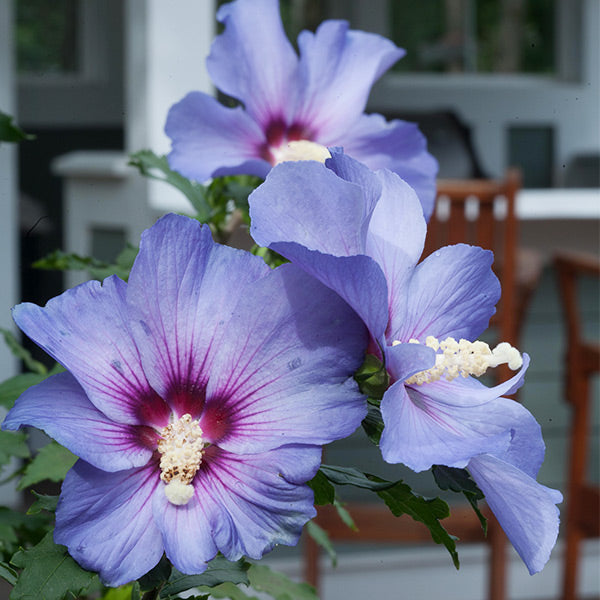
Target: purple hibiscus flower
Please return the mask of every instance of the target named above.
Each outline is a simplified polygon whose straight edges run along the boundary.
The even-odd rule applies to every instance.
[[[20,329],[69,370],[25,391],[3,422],[3,429],[15,430],[27,424],[40,428],[80,457],[64,481],[56,516],[55,542],[65,545],[83,567],[99,572],[103,582],[114,586],[140,577],[158,562],[163,553],[184,573],[201,573],[218,551],[232,561],[244,555],[257,559],[276,544],[296,544],[303,525],[315,515],[312,490],[304,483],[313,477],[320,465],[321,445],[350,434],[363,419],[367,408],[351,377],[363,360],[368,336],[361,321],[336,294],[291,264],[271,271],[259,257],[213,243],[209,228],[184,217],[168,215],[143,234],[139,253],[127,284],[115,277],[83,284],[49,301],[43,308],[27,303],[14,307],[14,318]]]
[[[206,65],[217,88],[242,103],[243,107],[227,108],[207,94],[192,92],[170,109],[165,130],[174,145],[168,159],[171,167],[186,176],[201,181],[216,176],[234,174],[250,174],[264,177],[275,163],[291,158],[287,143],[302,140],[316,142],[326,147],[343,146],[345,152],[373,168],[387,168],[398,173],[416,189],[426,214],[431,214],[435,193],[436,160],[426,151],[426,141],[415,124],[399,120],[387,122],[381,115],[364,113],[370,89],[375,81],[403,55],[404,51],[385,38],[374,34],[349,30],[345,21],[324,21],[315,33],[303,30],[298,37],[299,57],[285,35],[279,13],[277,0],[238,0],[220,7],[216,18],[226,26],[224,32],[215,39]]]
[[[363,319],[371,334],[371,351],[384,360],[391,382],[380,403],[384,427],[379,445],[386,462],[404,464],[418,472],[437,464],[469,469],[486,494],[490,505],[532,573],[542,568],[557,537],[559,493],[538,484],[535,479],[545,451],[540,433],[532,433],[537,424],[525,408],[500,396],[514,392],[522,383],[529,359],[505,343],[492,350],[477,338],[488,324],[500,295],[500,284],[491,269],[493,253],[463,244],[444,247],[419,263],[427,227],[415,192],[396,175],[385,170],[375,173],[342,153],[335,153],[324,165],[317,162],[285,163],[274,168],[265,181],[250,197],[251,232],[257,243],[274,249],[339,293]],[[503,362],[520,371],[507,381],[489,389],[474,377]],[[537,490],[531,509],[539,518],[534,522],[522,517],[521,505],[512,502],[525,488]],[[520,455],[514,449],[516,432],[526,428],[530,435],[518,435]],[[511,491],[504,493],[503,485],[511,483]]]

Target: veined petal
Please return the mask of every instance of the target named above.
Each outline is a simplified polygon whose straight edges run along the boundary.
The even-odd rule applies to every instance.
[[[406,291],[396,296],[389,339],[403,341],[414,338],[423,342],[427,336],[432,335],[440,340],[449,337],[473,340],[486,328],[500,296],[500,284],[491,269],[493,256],[491,252],[463,244],[447,246],[435,252],[418,265]]]
[[[353,374],[363,362],[368,339],[364,326],[356,314],[336,294],[296,267],[288,264],[270,272],[268,276],[244,288],[243,300],[238,303],[227,326],[211,368],[204,419],[210,422],[212,418],[227,422],[227,428],[217,445],[227,450],[238,453],[258,453],[289,444],[322,444],[347,436],[359,426],[366,413],[366,403],[352,378]]]
[[[330,148],[331,156],[325,162],[326,167],[343,180],[360,186],[363,193],[363,215],[361,219],[365,224],[365,230],[361,239],[365,239],[370,219],[374,209],[380,199],[382,192],[382,182],[380,177],[364,164],[345,154],[340,148]],[[344,218],[341,214],[337,218]]]
[[[171,406],[179,416],[187,412],[197,418],[203,407],[205,385],[211,371],[210,363],[215,347],[234,306],[242,296],[245,283],[256,280],[271,271],[262,260],[243,251],[215,244],[212,239],[209,227],[187,218],[168,214],[142,235],[140,250],[129,279],[127,298],[134,317],[132,327],[139,346],[145,370],[152,386]]]
[[[392,377],[393,382],[398,381],[403,382],[416,373],[422,371],[429,369],[435,365],[435,353],[432,348],[419,344],[399,344],[385,347],[386,368]]]
[[[172,139],[172,150],[168,157],[170,167],[187,177],[202,182],[213,176],[231,174],[249,174],[265,177],[272,165],[261,157],[260,150],[266,141],[264,133],[255,121],[240,107],[228,108],[220,104],[214,97],[198,92],[191,92],[169,110],[164,132]]]
[[[160,533],[154,522],[152,511],[152,497],[160,481],[156,464],[145,468],[108,473],[97,469],[80,459],[68,473],[62,486],[62,491],[56,514],[55,543],[66,545],[71,555],[84,568],[98,572],[102,581],[108,586],[117,586],[139,578],[155,566],[163,555],[163,546]]]
[[[272,243],[271,248],[339,294],[356,312],[361,318],[369,330],[374,340],[383,343],[383,336],[388,319],[387,294],[387,286],[385,278],[380,268],[375,261],[366,255],[346,256],[334,256],[309,250],[297,243]]]
[[[380,114],[363,114],[340,138],[337,143],[344,148],[344,152],[360,161],[373,170],[386,169],[396,173],[414,189],[421,203],[424,216],[428,221],[433,210],[436,192],[436,178],[439,164],[426,148],[426,139],[416,124],[396,119],[389,122]]]
[[[207,67],[212,80],[221,91],[243,102],[248,113],[265,129],[272,120],[281,119],[287,123],[296,101],[296,85],[295,81],[298,58],[283,29],[277,0],[239,0],[220,6],[216,18],[225,25],[225,31],[214,40],[207,62]]]
[[[367,236],[366,251],[381,267],[387,280],[390,323],[389,328],[393,328],[393,324],[397,319],[398,310],[402,311],[406,301],[408,282],[423,250],[426,232],[426,225],[422,212],[421,205],[414,191],[396,175],[389,171],[383,170],[376,173],[382,184],[382,190],[379,201],[373,211],[370,222]]]
[[[495,386],[487,387],[477,379],[473,377],[464,378],[460,377],[452,381],[448,381],[442,378],[440,380],[422,387],[426,391],[427,395],[437,402],[442,403],[454,404],[454,396],[456,392],[456,385],[460,385],[460,390],[461,402],[473,406],[484,404],[502,396],[513,394],[523,385],[526,372],[530,363],[530,358],[528,354],[523,354],[523,364],[520,370],[515,373],[511,378]]]
[[[194,481],[195,495],[189,503],[182,507],[166,506],[161,498],[156,498],[155,515],[163,533],[167,554],[177,568],[186,572],[193,572],[197,567],[196,560],[201,560],[214,549],[203,538],[203,532],[210,531],[217,548],[228,560],[238,560],[242,555],[257,559],[277,545],[295,545],[299,538],[303,525],[316,514],[312,490],[303,484],[314,476],[320,464],[321,449],[313,446],[289,446],[262,454],[238,456],[214,448],[212,452],[207,451],[207,457]],[[189,531],[173,526],[175,522],[194,523],[199,527],[197,539],[190,539]]]
[[[115,422],[108,418],[91,403],[84,391],[71,374],[63,373],[51,377],[25,391],[18,399],[2,424],[2,429],[16,430],[25,425],[33,426],[44,431],[51,437],[77,455],[96,467],[108,471],[115,471],[145,465],[152,456],[152,450],[143,444],[141,428]]]
[[[435,463],[460,468],[465,467],[472,457],[488,452],[500,455],[508,450],[515,428],[519,426],[525,410],[512,400],[498,398],[482,404],[473,404],[472,399],[468,394],[463,398],[463,380],[444,383],[445,394],[443,403],[433,397],[440,382],[410,387],[399,381],[387,390],[381,403],[381,411],[385,426],[380,445],[384,461],[392,463],[400,462],[417,472],[428,469]]]
[[[153,499],[153,510],[155,517],[155,521],[161,532],[166,555],[180,572],[188,574],[200,574],[207,568],[207,562],[213,559],[218,551],[214,538],[212,523],[215,510],[215,501],[204,493],[199,484],[195,484],[195,493],[187,504],[177,506],[168,501],[161,484]],[[201,480],[207,471],[207,467],[203,464],[195,479]]]
[[[30,303],[19,304],[13,310],[13,317],[18,326],[35,342],[73,374],[95,406],[110,418],[118,422],[132,424],[145,424],[147,419],[164,416],[163,404],[150,388],[141,365],[139,353],[130,331],[128,310],[124,298],[127,284],[114,276],[106,279],[102,285],[96,281],[87,282],[52,299],[43,308]],[[149,415],[142,415],[140,411],[141,402],[152,407]]]
[[[515,466],[489,454],[483,454],[470,460],[468,470],[479,487],[485,495],[488,504],[505,532],[532,575],[540,571],[546,563],[557,538],[559,525],[559,512],[555,504],[562,502],[562,496],[558,491],[544,486]]]
[[[268,246],[275,242],[295,242],[309,249],[337,256],[349,256],[364,253],[365,236],[369,215],[366,211],[367,204],[363,188],[359,185],[342,179],[324,165],[315,161],[284,162],[276,167],[268,174],[265,182],[250,195],[251,234],[259,245]]]
[[[359,117],[365,108],[372,85],[385,71],[404,55],[405,51],[395,46],[391,41],[376,34],[359,31],[349,31],[347,21],[324,21],[314,34],[305,30],[297,37],[300,51],[299,88],[301,97],[295,117],[300,123],[310,123],[316,134],[316,140],[327,146],[338,145],[344,133]]]

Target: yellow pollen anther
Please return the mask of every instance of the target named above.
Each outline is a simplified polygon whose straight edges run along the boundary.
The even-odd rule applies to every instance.
[[[425,345],[436,351],[436,363],[432,368],[417,373],[405,381],[406,384],[413,384],[420,385],[437,381],[443,377],[450,382],[459,376],[465,377],[472,376],[481,376],[490,368],[496,367],[501,364],[507,364],[511,370],[517,370],[522,366],[523,362],[521,355],[517,349],[505,342],[498,344],[492,351],[486,342],[478,341],[471,342],[465,339],[458,341],[451,337],[441,341],[432,336],[428,336],[425,341]],[[421,343],[415,339],[410,339],[409,343]],[[402,342],[395,341],[391,344],[394,346]]]
[[[288,161],[301,161],[312,160],[324,163],[326,159],[331,158],[329,150],[323,145],[307,140],[297,140],[288,142],[276,149],[271,150],[276,164]]]
[[[177,506],[187,504],[193,495],[193,487],[191,483],[200,466],[204,452],[205,443],[202,437],[203,433],[197,420],[193,420],[190,414],[184,414],[181,418],[163,428],[160,433],[161,438],[158,443],[157,451],[161,454],[160,465],[161,473],[160,477],[165,484],[165,493],[169,501]]]

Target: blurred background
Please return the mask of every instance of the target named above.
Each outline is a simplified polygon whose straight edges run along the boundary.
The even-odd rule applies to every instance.
[[[441,179],[501,178],[508,167],[519,167],[523,183],[515,198],[519,244],[536,252],[541,269],[521,323],[520,347],[534,358],[520,399],[540,421],[549,450],[539,480],[564,491],[568,477],[570,407],[565,399],[565,327],[553,258],[559,249],[599,255],[600,181],[600,1],[591,0],[281,0],[282,16],[292,41],[301,29],[314,29],[324,18],[346,18],[353,28],[380,33],[407,50],[407,55],[375,85],[366,111],[418,122],[440,164]],[[192,89],[215,93],[203,64],[217,29],[215,0],[17,0],[0,0],[0,110],[12,115],[35,140],[0,148],[0,326],[11,328],[9,307],[22,300],[42,303],[81,278],[31,269],[31,262],[58,248],[110,261],[162,212],[190,210],[185,200],[163,184],[143,179],[127,165],[127,154],[147,147],[162,154],[170,148],[162,131],[168,107]],[[488,550],[482,542],[461,546],[462,570],[456,574],[445,551],[432,545],[368,544],[340,544],[337,570],[322,556],[322,598],[483,598],[488,584]],[[507,598],[560,598],[563,547],[562,537],[545,571],[531,579],[515,555],[511,555],[506,572]],[[430,475],[417,476],[394,466],[381,473],[376,452],[357,436],[333,446],[326,460],[334,464],[353,464],[386,477],[405,478],[424,494],[438,494]],[[581,597],[600,596],[600,547],[596,539],[585,542],[579,580]],[[600,301],[597,282],[587,278],[581,285],[580,307],[586,335],[597,341],[600,336]],[[598,435],[598,378],[593,382],[589,476],[599,482]],[[299,549],[276,554],[270,560],[300,578],[303,571]],[[0,377],[8,377],[20,368],[3,346],[0,350]]]

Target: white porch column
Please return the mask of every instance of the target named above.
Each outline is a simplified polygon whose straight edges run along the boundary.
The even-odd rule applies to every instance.
[[[16,151],[14,144],[0,143],[0,327],[15,330],[10,314],[10,309],[18,300],[17,274],[18,270],[18,238],[19,224],[17,206],[17,174]],[[0,82],[0,110],[14,116],[15,112],[15,91],[13,33],[13,2],[0,2]],[[17,363],[3,341],[0,344],[0,381],[16,373]]]
[[[101,230],[116,232],[129,242],[137,245],[142,231],[152,225],[156,218],[168,210],[191,212],[191,207],[181,193],[164,183],[145,178],[126,164],[129,153],[144,149],[163,154],[169,152],[169,141],[163,130],[169,107],[191,90],[213,91],[204,65],[215,31],[215,0],[127,0],[124,6],[125,15],[124,41],[125,151],[78,151],[58,158],[53,165],[54,172],[65,178],[65,244],[68,251],[86,255],[92,254],[95,235]],[[86,279],[86,273],[68,273],[67,284],[72,286]]]
[[[212,93],[213,89],[205,65],[205,60],[215,33],[215,0],[176,0],[169,2],[162,0],[128,0],[126,10],[126,77],[125,81],[126,109],[126,152],[132,152],[146,148],[163,155],[169,151],[170,143],[163,131],[169,107],[190,91],[197,90]],[[191,208],[179,192],[159,182],[147,181],[149,206],[159,210],[166,205],[185,212]]]

